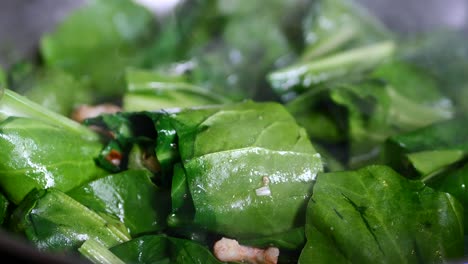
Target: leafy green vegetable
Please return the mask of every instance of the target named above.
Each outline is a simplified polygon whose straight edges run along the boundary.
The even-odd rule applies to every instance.
[[[244,238],[267,236],[288,231],[289,229],[300,226],[302,222],[301,217],[305,200],[309,197],[315,175],[322,170],[320,155],[316,153],[304,130],[298,126],[288,112],[280,104],[247,102],[217,107],[210,107],[187,110],[172,114],[173,124],[178,137],[178,146],[187,183],[195,210],[193,224],[214,232]]]
[[[438,122],[426,127],[406,133],[393,136],[385,142],[382,158],[385,163],[408,176],[427,178],[444,170],[449,166],[458,162],[467,157],[468,149],[468,138],[465,133],[468,126],[468,118],[461,116],[446,121]]]
[[[465,160],[465,162],[461,164],[456,164],[459,166],[455,166],[439,174],[436,178],[432,179],[427,184],[433,188],[440,191],[449,193],[455,197],[463,205],[464,211],[464,226],[466,227],[468,223],[468,195],[466,191],[466,186],[468,179],[468,164]],[[465,227],[465,235],[468,231]]]
[[[23,232],[34,245],[41,250],[59,252],[76,250],[85,241],[89,239],[93,239],[105,246],[108,247],[130,240],[130,237],[124,225],[116,219],[106,215],[96,213],[59,190],[52,188],[45,190],[34,191],[30,193],[13,213],[11,223],[17,232]]]
[[[304,39],[306,43],[306,47],[301,56],[301,60],[305,61],[325,55],[338,50],[343,50],[351,47],[355,47],[391,38],[391,32],[370,12],[362,5],[358,2],[351,0],[323,0],[321,1],[314,1],[313,5],[304,21]]]
[[[389,30],[356,0],[271,0],[267,1],[183,0],[165,15],[157,16],[131,0],[91,0],[75,11],[54,29],[41,37],[37,61],[18,61],[4,73],[0,69],[0,223],[7,229],[24,237],[42,251],[68,252],[95,263],[221,263],[211,254],[214,242],[228,236],[243,245],[259,248],[276,247],[280,249],[279,263],[365,263],[370,262],[438,263],[456,260],[468,252],[463,247],[467,220],[465,180],[468,176],[466,124],[467,58],[466,37],[449,32],[422,34],[403,37]],[[113,103],[122,110],[117,113],[93,113],[81,124],[67,118],[76,106]]]
[[[449,194],[435,191],[419,181],[408,180],[389,167],[374,165],[353,171],[319,174],[307,211],[306,224],[306,234],[308,242],[301,254],[300,263],[325,263],[329,262],[340,263],[437,263],[460,258],[463,254],[463,210],[459,202]]]
[[[177,107],[184,108],[202,105],[220,104],[230,102],[229,99],[219,96],[204,89],[190,84],[180,78],[169,78],[166,76],[160,75],[155,72],[143,71],[131,71],[127,72],[127,91],[123,97],[123,110],[128,112],[145,110],[152,111]]]
[[[94,163],[94,159],[100,152],[102,145],[98,140],[89,140],[81,138],[75,133],[57,126],[46,123],[40,120],[22,117],[10,117],[0,123],[0,145],[2,149],[0,154],[2,162],[0,166],[0,184],[6,195],[13,203],[17,204],[33,189],[43,189],[53,187],[63,191],[67,191],[98,177],[104,175],[105,171]]]
[[[182,264],[187,263],[210,263],[217,264],[221,263],[210,252],[208,248],[195,242],[189,240],[170,237],[163,235],[145,235],[121,244],[110,248],[111,252],[112,252],[126,263],[178,263]]]
[[[83,83],[78,81],[70,74],[60,69],[44,68],[39,69],[31,65],[20,64],[10,70],[9,75],[11,81],[9,87],[16,92],[22,95],[48,109],[65,116],[70,116],[73,110],[78,106],[82,104],[92,104],[94,101],[91,94],[86,90],[87,88]]]
[[[123,264],[125,263],[116,256],[107,248],[98,242],[92,239],[87,239],[78,250],[81,254],[92,262],[96,264],[108,263],[119,264]]]
[[[145,48],[147,42],[151,40],[155,29],[156,23],[152,14],[144,8],[128,0],[116,0],[112,1],[94,0],[75,11],[52,32],[44,36],[41,40],[40,51],[46,66],[60,68],[72,74],[80,80],[87,81],[96,98],[110,97],[120,95],[124,90],[123,78],[125,68],[132,65],[142,65],[141,50]]]
[[[301,62],[269,73],[267,78],[276,93],[282,96],[283,100],[291,97],[291,94],[300,93],[307,89],[315,88],[320,84],[334,82],[344,78],[355,79],[373,69],[377,65],[392,57],[396,48],[395,43],[391,41],[384,41],[367,45],[339,52],[314,60],[305,62]]]
[[[90,129],[62,115],[52,111],[32,101],[24,96],[9,89],[4,89],[0,98],[0,120],[2,121],[10,117],[27,117],[45,122],[61,127],[69,132],[74,132],[76,136],[84,138],[88,140],[98,140],[97,135]]]
[[[323,86],[316,90],[305,93],[291,101],[286,105],[293,116],[297,117],[298,123],[306,128],[312,140],[332,144],[348,143],[344,148],[348,157],[344,158],[345,165],[356,168],[360,166],[374,162],[379,158],[380,146],[388,137],[429,125],[433,123],[452,118],[456,114],[449,98],[445,97],[438,88],[434,79],[416,66],[400,61],[392,61],[379,65],[364,79],[353,82],[339,83]]]
[[[154,147],[152,141],[156,136],[156,132],[151,119],[144,114],[131,114],[127,115],[120,113],[116,114],[103,114],[97,117],[88,119],[83,122],[88,126],[93,127],[100,127],[107,132],[103,135],[105,145],[98,157],[96,157],[97,164],[109,171],[114,172],[119,172],[128,168],[129,156],[128,151],[129,152],[137,146],[147,146],[141,149],[145,151]],[[150,153],[145,152],[139,158],[141,163],[144,155]]]
[[[169,210],[169,194],[158,188],[151,182],[150,173],[145,170],[128,170],[120,173],[100,178],[86,184],[81,185],[67,193],[70,197],[96,212],[102,212],[114,216],[122,222],[129,230],[130,236],[135,237],[145,233],[161,231],[166,227],[166,220]]]
[[[430,97],[431,89],[427,86],[422,87],[398,86],[393,85],[391,79],[387,79],[387,84],[372,80],[358,84],[344,85],[335,89],[330,92],[330,96],[334,102],[346,108],[348,112],[347,120],[351,145],[351,156],[350,165],[359,164],[360,160],[366,160],[368,155],[372,156],[372,152],[378,153],[379,144],[386,140],[389,137],[398,133],[409,131],[440,121],[450,119],[453,115],[452,109],[444,104],[439,104],[439,100],[445,100],[439,96],[435,100]],[[403,91],[407,89],[428,91],[420,95],[409,95]]]

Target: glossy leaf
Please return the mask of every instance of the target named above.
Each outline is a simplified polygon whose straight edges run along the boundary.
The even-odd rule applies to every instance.
[[[435,123],[429,126],[406,133],[396,135],[390,138],[385,142],[382,160],[397,170],[409,176],[425,178],[444,170],[449,166],[455,164],[467,157],[468,151],[468,138],[465,132],[468,126],[468,118],[461,116],[445,121]]]
[[[128,112],[137,111],[153,111],[171,108],[184,108],[203,105],[220,104],[229,102],[229,99],[219,96],[200,87],[198,87],[176,77],[172,78],[154,72],[146,71],[128,71],[126,75],[127,79],[127,90],[123,97],[123,109]]]
[[[440,191],[449,193],[455,197],[463,205],[464,211],[464,219],[465,233],[468,233],[468,229],[466,228],[468,225],[468,193],[466,190],[468,183],[468,164],[466,161],[461,164],[456,164],[459,166],[454,166],[449,169],[442,172],[433,179],[427,183],[428,185],[435,189]]]
[[[35,191],[31,192],[13,213],[12,224],[17,232],[24,232],[26,236],[39,250],[59,252],[77,250],[85,240],[93,239],[107,247],[119,244],[130,239],[125,226],[115,218],[101,214],[95,212],[57,189],[49,188],[50,189]]]
[[[96,212],[102,212],[114,216],[122,222],[128,229],[131,236],[135,237],[141,234],[160,231],[166,227],[166,220],[169,210],[169,193],[162,190],[157,187],[152,183],[150,178],[151,174],[145,170],[127,170],[123,172],[103,177],[82,185],[66,193],[70,196],[70,197]]]
[[[389,76],[384,82],[372,80],[350,85],[346,84],[333,89],[330,96],[335,103],[342,106],[347,109],[348,115],[347,119],[349,134],[349,141],[351,145],[351,158],[349,162],[352,166],[356,167],[360,164],[368,162],[373,152],[374,160],[379,153],[379,145],[389,137],[400,133],[409,131],[429,125],[433,123],[452,118],[454,113],[450,104],[439,103],[445,99],[438,91],[436,87],[424,86],[398,85],[397,81],[393,86],[393,81]],[[419,93],[413,92],[410,95],[406,90],[420,91]],[[436,97],[431,95],[435,94],[439,95]]]
[[[189,263],[207,263],[218,264],[222,263],[215,258],[207,247],[189,240],[170,237],[163,235],[145,235],[121,244],[110,248],[112,252],[126,263],[178,263],[182,264]]]
[[[315,175],[323,169],[320,156],[314,149],[303,129],[299,127],[285,108],[276,103],[262,103],[247,102],[223,106],[189,109],[172,114],[173,124],[178,136],[178,145],[190,192],[195,209],[194,224],[210,231],[237,237],[249,238],[267,236],[284,232],[301,225],[305,202],[310,195]]]
[[[280,95],[283,100],[287,101],[288,99],[309,89],[313,89],[324,83],[331,83],[344,80],[348,81],[358,79],[372,70],[378,65],[393,57],[397,45],[391,41],[384,41],[376,43],[370,44],[342,51],[325,56],[318,59],[309,61],[296,63],[269,73],[267,76],[269,82],[276,94]]]
[[[51,125],[40,120],[28,118],[12,117],[0,123],[0,145],[2,149],[0,155],[3,162],[0,165],[0,184],[6,195],[13,203],[18,204],[32,189],[42,189],[54,187],[62,191],[67,191],[91,180],[104,175],[104,171],[96,165],[94,159],[99,153],[102,147],[101,143],[96,140],[88,140],[81,138],[75,133],[57,126]]]
[[[46,108],[22,95],[9,89],[4,89],[0,98],[0,120],[4,120],[10,117],[26,117],[38,120],[62,127],[67,130],[75,132],[77,137],[81,137],[90,140],[97,140],[98,138],[94,132],[77,122],[61,114],[59,114]]]
[[[306,235],[308,242],[301,255],[300,263],[321,263],[325,262],[344,263],[439,263],[463,257],[463,210],[460,203],[452,196],[446,193],[436,191],[426,186],[420,181],[409,180],[397,173],[389,167],[373,165],[358,170],[320,174],[314,187],[314,192],[308,206],[306,221]]]

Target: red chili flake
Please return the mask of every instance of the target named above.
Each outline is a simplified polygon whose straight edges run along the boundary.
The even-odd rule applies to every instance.
[[[118,151],[114,149],[112,149],[106,157],[106,161],[107,160],[111,163],[116,166],[119,166],[121,162],[122,158],[122,154]]]

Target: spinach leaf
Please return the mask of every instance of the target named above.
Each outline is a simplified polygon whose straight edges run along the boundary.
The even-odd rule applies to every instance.
[[[87,239],[77,250],[86,258],[95,264],[104,263],[121,264],[125,264],[124,262],[112,253],[109,249],[93,239]]]
[[[450,105],[440,104],[445,98],[439,94],[439,97],[431,97],[431,92],[437,92],[436,87],[424,86],[406,86],[402,85],[398,86],[393,85],[392,81],[389,77],[384,83],[373,80],[364,81],[357,84],[345,84],[334,89],[330,93],[331,99],[337,104],[342,106],[347,109],[348,115],[347,119],[348,125],[350,148],[350,156],[349,165],[355,167],[368,163],[377,158],[380,152],[379,145],[391,136],[403,132],[409,131],[432,124],[439,121],[450,119],[454,113]],[[421,93],[411,95],[403,90],[419,90]]]
[[[202,105],[219,104],[226,103],[230,101],[229,99],[219,96],[214,93],[210,92],[203,88],[192,85],[180,78],[163,75],[156,72],[138,70],[131,70],[126,73],[127,85],[127,90],[123,96],[123,110],[128,112],[143,111],[154,111],[162,109],[175,108],[175,107],[184,108]]]
[[[390,138],[385,142],[384,149],[382,153],[382,160],[400,172],[412,177],[420,177],[427,179],[444,170],[449,166],[455,164],[467,157],[468,151],[468,137],[465,132],[468,125],[468,118],[464,116],[459,116],[451,119],[435,123],[431,125],[406,133],[396,135]]]
[[[4,89],[0,98],[0,121],[7,119],[9,117],[26,117],[31,118],[52,124],[61,127],[69,132],[75,133],[77,137],[84,138],[88,140],[97,140],[98,138],[96,133],[79,123],[60,114],[50,110],[34,102],[22,95],[9,89]]]
[[[367,44],[378,41],[388,39],[392,37],[390,32],[381,21],[362,5],[358,2],[351,0],[322,0],[314,2],[309,13],[303,22],[304,40],[306,45],[301,58],[304,61],[319,57],[336,51]]]
[[[184,65],[191,65],[187,72],[189,82],[213,92],[224,95],[235,101],[239,101],[248,98],[260,98],[264,100],[273,96],[265,79],[265,74],[269,71],[291,61],[295,56],[295,51],[291,40],[291,30],[297,32],[297,27],[303,10],[309,5],[308,1],[299,0],[287,1],[269,1],[266,5],[261,2],[242,3],[233,1],[215,0],[183,1],[187,3],[175,14],[180,16],[185,6],[192,9],[187,18],[178,17],[180,37],[175,39],[181,40],[174,46],[186,46],[178,52],[185,55],[184,59],[172,60]],[[292,21],[298,22],[292,25]]]
[[[100,100],[105,97],[118,96],[124,91],[124,72],[125,68],[133,65],[137,66],[142,64],[142,55],[146,47],[152,40],[156,24],[153,14],[148,10],[128,0],[116,0],[112,1],[94,0],[76,10],[52,32],[41,38],[40,52],[46,67],[58,67],[72,74],[77,78],[88,82],[90,91],[93,91],[94,96]]]
[[[0,145],[2,149],[0,155],[2,162],[0,166],[0,184],[6,195],[13,203],[17,204],[33,189],[41,189],[53,187],[63,191],[67,191],[91,180],[104,175],[105,171],[96,165],[94,159],[99,153],[102,147],[100,141],[81,138],[75,133],[57,126],[46,123],[40,120],[22,117],[10,117],[0,123]]]
[[[90,104],[94,103],[93,98],[93,94],[89,91],[84,83],[79,81],[72,75],[58,68],[46,68],[38,67],[29,63],[16,64],[10,71],[9,76],[11,80],[9,87],[16,92],[22,95],[40,105],[55,112],[65,116],[71,116],[72,111],[78,106],[82,104]]]
[[[216,93],[225,95],[235,101],[240,101],[246,98],[255,99],[262,96],[264,101],[270,91],[266,85],[265,73],[278,67],[277,64],[290,61],[293,56],[292,50],[285,35],[278,26],[276,17],[261,16],[255,13],[231,18],[223,31],[222,37],[215,39],[199,50],[195,50],[191,60],[196,66],[190,71],[190,80],[194,83]],[[254,39],[250,36],[259,36]]]
[[[453,166],[449,169],[444,171],[431,180],[427,184],[433,188],[440,191],[449,193],[455,197],[463,205],[464,211],[464,227],[468,226],[468,195],[466,191],[466,186],[468,183],[468,164],[465,160],[465,162],[457,166]],[[468,231],[465,227],[465,235]]]
[[[42,190],[33,190],[14,211],[12,217],[11,225],[16,232],[23,232],[30,241],[40,250],[47,251],[62,252],[76,250],[85,241],[92,238],[107,247],[119,244],[130,239],[125,226],[115,218],[104,214],[98,214],[70,197],[64,193],[54,188]]]
[[[298,62],[292,65],[268,73],[267,78],[275,93],[279,95],[283,101],[288,101],[298,95],[309,89],[313,89],[325,83],[332,83],[345,80],[350,81],[360,79],[382,62],[384,62],[393,56],[397,45],[392,41],[382,41],[338,52],[313,60],[302,62]]]
[[[290,101],[287,105],[288,109],[307,130],[312,140],[339,147],[346,156],[343,161],[347,167],[355,168],[378,161],[381,149],[381,144],[388,138],[394,135],[423,127],[433,123],[452,118],[456,113],[450,99],[443,95],[432,76],[423,71],[418,66],[398,60],[385,62],[377,67],[364,78],[357,81],[323,85],[314,91],[309,91]]]
[[[300,263],[321,263],[325,262],[346,263],[432,263],[457,259],[463,256],[463,210],[459,202],[451,195],[433,190],[420,181],[409,180],[388,167],[380,165],[373,165],[354,171],[348,171],[319,174],[308,206],[306,220],[306,236],[308,241],[301,255]]]
[[[294,117],[299,124],[305,128],[310,138],[315,141],[331,143],[339,143],[346,142],[348,137],[347,132],[346,109],[336,104],[330,99],[329,88],[328,86],[322,86],[309,91],[307,91],[295,98],[285,103],[285,107]]]
[[[221,263],[211,253],[207,247],[192,241],[163,235],[145,235],[121,244],[110,248],[111,252],[112,252],[126,263],[178,263],[182,264],[187,263],[210,263],[217,264]]]
[[[169,194],[158,188],[152,183],[150,178],[151,174],[146,170],[127,170],[120,173],[103,177],[82,185],[72,190],[67,192],[69,196],[84,205],[96,212],[102,212],[114,216],[122,222],[128,229],[131,236],[134,237],[144,233],[155,232],[163,230],[166,226],[166,220],[169,210]]]
[[[175,6],[174,10],[164,17],[161,17],[160,29],[148,55],[150,56],[146,64],[151,68],[186,60],[190,58],[192,50],[201,47],[205,45],[219,34],[224,28],[226,17],[218,11],[218,0],[182,0]]]
[[[323,169],[320,156],[312,146],[303,128],[299,127],[291,115],[279,103],[266,103],[244,102],[235,104],[183,110],[175,113],[169,114],[173,120],[172,124],[178,136],[178,147],[188,186],[195,210],[193,224],[209,231],[242,238],[256,238],[281,233],[302,225],[305,202],[310,195],[315,175]]]

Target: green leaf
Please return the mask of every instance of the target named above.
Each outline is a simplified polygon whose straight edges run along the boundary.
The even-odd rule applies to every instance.
[[[345,142],[347,139],[347,133],[346,120],[347,114],[343,108],[333,103],[329,97],[328,87],[323,86],[312,90],[307,91],[285,103],[286,108],[295,118],[299,125],[303,126],[312,140],[330,143],[336,143]]]
[[[108,216],[98,214],[57,189],[50,188],[45,190],[38,190],[31,192],[15,210],[13,214],[11,223],[16,232],[24,232],[27,237],[39,250],[59,252],[77,250],[83,242],[89,239],[94,239],[106,247],[109,247],[131,239],[124,225],[116,219]]]
[[[464,211],[464,227],[468,226],[468,193],[466,192],[466,188],[468,184],[468,164],[466,161],[461,164],[444,171],[431,180],[427,184],[438,191],[450,193],[452,195],[463,205]],[[465,234],[468,234],[468,229],[465,227]]]
[[[74,109],[81,104],[94,104],[94,93],[83,83],[78,81],[70,74],[60,69],[46,68],[36,68],[29,66],[33,68],[28,70],[22,69],[12,70],[10,74],[12,81],[10,85],[11,89],[40,105],[50,110],[65,116],[69,117]],[[27,65],[19,66],[27,68]]]
[[[267,85],[265,76],[268,72],[277,68],[281,63],[290,62],[294,55],[286,37],[278,24],[278,17],[263,16],[255,12],[246,15],[233,17],[227,23],[220,38],[216,38],[200,49],[193,52],[192,60],[195,66],[189,73],[190,81],[213,92],[224,95],[236,101],[240,101],[246,98],[252,99],[268,97],[271,92]]]
[[[420,181],[409,180],[386,166],[373,165],[358,170],[319,174],[312,197],[307,208],[306,225],[306,235],[308,242],[301,255],[301,263],[320,263],[325,260],[341,263],[438,263],[463,257],[463,210],[460,203],[451,195],[433,190]]]
[[[315,1],[310,10],[303,23],[303,33],[306,46],[301,58],[304,61],[319,57],[334,52],[383,40],[388,39],[392,37],[390,32],[381,21],[362,5],[359,2],[351,0],[323,0],[319,1]]]
[[[459,161],[463,159],[466,155],[465,151],[457,150],[434,150],[430,151],[424,151],[407,154],[408,161],[412,164],[418,173],[422,175],[429,175],[436,172],[442,168],[446,167],[447,165],[454,164]]]
[[[78,250],[82,255],[92,262],[96,264],[106,264],[104,263],[113,264],[123,264],[125,263],[116,256],[107,248],[95,240],[91,239],[87,239]]]
[[[264,103],[246,102],[222,106],[188,109],[172,114],[173,122],[178,138],[178,145],[190,192],[195,209],[193,224],[211,231],[240,238],[257,238],[285,232],[302,224],[305,202],[310,195],[315,175],[323,169],[320,156],[314,149],[305,132],[295,121],[282,105],[275,103]]]
[[[430,177],[435,173],[439,173],[467,157],[468,153],[468,137],[465,132],[468,126],[468,117],[460,116],[451,119],[435,123],[429,126],[405,133],[398,134],[386,140],[382,154],[382,158],[383,162],[391,166],[400,172],[408,176],[425,178]]]
[[[66,193],[72,198],[96,212],[102,212],[114,216],[122,222],[128,229],[131,236],[134,237],[144,233],[155,232],[163,230],[166,226],[166,220],[169,210],[169,193],[162,190],[157,187],[152,183],[150,178],[151,174],[145,170],[127,170],[120,173],[111,175],[97,179],[82,185]]]
[[[82,137],[90,140],[94,140],[98,139],[97,135],[91,130],[77,122],[62,115],[48,109],[34,102],[22,95],[9,89],[3,89],[0,99],[0,121],[8,118],[9,117],[27,117],[32,118],[58,126],[75,133],[78,137]]]
[[[77,78],[87,82],[94,90],[95,96],[99,98],[120,95],[124,90],[124,72],[126,67],[133,65],[137,66],[142,63],[142,58],[139,58],[148,42],[152,39],[156,23],[151,12],[131,1],[123,0],[106,1],[102,0],[93,0],[73,12],[52,32],[42,37],[40,45],[40,51],[46,66],[60,68],[72,74]]]
[[[331,54],[327,56],[314,60],[303,62],[297,62],[296,64],[271,72],[267,76],[268,80],[275,92],[285,100],[293,94],[297,93],[301,93],[308,89],[316,88],[320,84],[334,82],[345,79],[355,79],[373,69],[381,63],[392,57],[396,48],[396,44],[391,41],[384,41],[376,43],[362,46]]]
[[[104,175],[105,171],[96,166],[94,159],[99,153],[102,147],[101,143],[97,140],[88,140],[81,138],[75,133],[58,126],[51,125],[40,120],[18,117],[11,117],[0,123],[0,145],[2,149],[0,155],[2,162],[0,166],[0,184],[6,195],[15,204],[19,203],[27,193],[34,189],[42,189],[54,187],[62,191],[67,191],[91,180]]]
[[[409,65],[398,63],[389,63],[377,68],[373,74],[377,79],[368,79],[352,84],[336,85],[330,92],[330,96],[334,103],[346,109],[348,114],[347,118],[350,147],[350,166],[356,168],[364,164],[368,164],[377,160],[380,150],[380,144],[389,137],[400,133],[409,131],[429,125],[433,123],[452,118],[455,113],[449,99],[443,96],[430,76],[413,68]]]
[[[203,105],[220,104],[229,102],[229,99],[217,95],[202,88],[188,83],[176,77],[172,78],[165,75],[159,74],[156,72],[137,70],[127,71],[127,91],[123,97],[123,110],[128,112],[141,111],[154,111],[162,109],[175,108],[184,108]]]
[[[145,235],[121,244],[110,248],[112,252],[126,263],[159,263],[157,264],[170,263],[182,264],[189,263],[203,263],[218,264],[222,263],[215,258],[207,247],[190,240],[176,238],[163,235]]]

